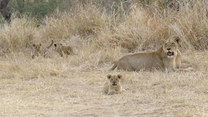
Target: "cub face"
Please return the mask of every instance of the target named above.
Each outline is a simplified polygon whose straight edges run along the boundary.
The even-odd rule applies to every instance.
[[[162,49],[163,47],[163,52],[165,52],[167,56],[167,58],[173,58],[177,56],[178,46],[178,44],[180,40],[177,36],[174,40],[168,40],[163,44]]]
[[[122,75],[118,74],[120,75],[107,75],[107,78],[109,82],[109,85],[112,87],[116,87],[120,85],[120,81],[122,77]]]
[[[43,45],[39,44],[33,44],[34,49],[39,52],[41,51],[41,46]]]
[[[33,47],[34,51],[32,56],[33,60],[34,58],[39,56],[40,54],[41,56],[41,51],[42,45],[40,44],[33,44]]]

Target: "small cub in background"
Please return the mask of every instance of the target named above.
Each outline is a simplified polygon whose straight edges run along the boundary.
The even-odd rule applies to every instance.
[[[59,56],[63,57],[65,53],[66,56],[70,55],[74,55],[74,53],[71,47],[69,46],[65,46],[61,43],[56,43],[54,44],[55,48],[55,50],[61,55]]]
[[[118,74],[120,75],[109,75],[111,74],[107,75],[108,82],[106,82],[104,88],[104,92],[109,95],[118,94],[122,93],[124,90],[124,88],[123,90],[120,82],[121,78],[122,80],[122,75]]]

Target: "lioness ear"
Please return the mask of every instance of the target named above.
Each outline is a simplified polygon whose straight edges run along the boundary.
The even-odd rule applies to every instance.
[[[118,74],[117,76],[120,80],[122,77],[122,75]]]
[[[175,37],[174,40],[175,42],[179,44],[181,40],[179,37]]]
[[[108,77],[106,78],[111,79],[111,75],[110,74],[106,76]]]

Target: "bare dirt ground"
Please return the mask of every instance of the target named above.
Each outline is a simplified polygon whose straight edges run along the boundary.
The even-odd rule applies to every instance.
[[[81,68],[67,64],[67,60],[62,61],[62,58],[52,59],[38,58],[33,60],[21,57],[15,59],[11,57],[11,59],[1,58],[0,65],[0,117],[30,117],[34,116],[49,117],[79,117],[88,116],[92,117],[105,116],[107,117],[112,116],[120,117],[118,116],[154,117],[200,117],[204,117],[208,116],[208,71],[207,67],[208,63],[207,58],[207,52],[199,52],[199,54],[196,53],[192,55],[186,55],[185,58],[190,57],[188,61],[197,63],[199,68],[197,70],[190,72],[175,72],[167,73],[158,71],[152,72],[145,71],[137,72],[121,72],[116,71],[108,72],[111,64],[104,65],[92,70]],[[123,94],[111,95],[105,95],[103,92],[103,86],[106,80],[106,74],[117,74],[119,73],[125,76],[122,82],[123,86],[126,90]]]

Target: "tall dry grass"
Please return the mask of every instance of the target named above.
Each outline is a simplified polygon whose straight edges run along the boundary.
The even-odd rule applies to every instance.
[[[61,13],[55,12],[53,16],[49,16],[44,19],[42,24],[38,27],[35,21],[24,17],[22,18],[13,18],[11,24],[3,24],[0,33],[0,41],[1,55],[5,55],[8,53],[14,53],[21,52],[30,57],[32,50],[32,43],[41,43],[46,46],[53,40],[57,42],[62,41],[67,42],[73,46],[78,54],[76,59],[77,63],[84,61],[92,61],[96,64],[108,62],[112,61],[120,57],[120,51],[125,50],[125,52],[147,50],[153,50],[161,45],[161,39],[167,39],[172,36],[176,35],[182,39],[183,49],[199,50],[203,50],[207,49],[208,42],[207,38],[208,34],[207,7],[207,3],[205,2],[192,0],[192,4],[181,1],[180,4],[179,11],[173,11],[168,13],[165,9],[161,9],[158,7],[153,6],[145,7],[135,4],[129,5],[129,12],[124,15],[118,15],[107,13],[105,9],[97,6],[95,4],[77,5],[71,12]],[[56,53],[54,51],[50,54]]]

